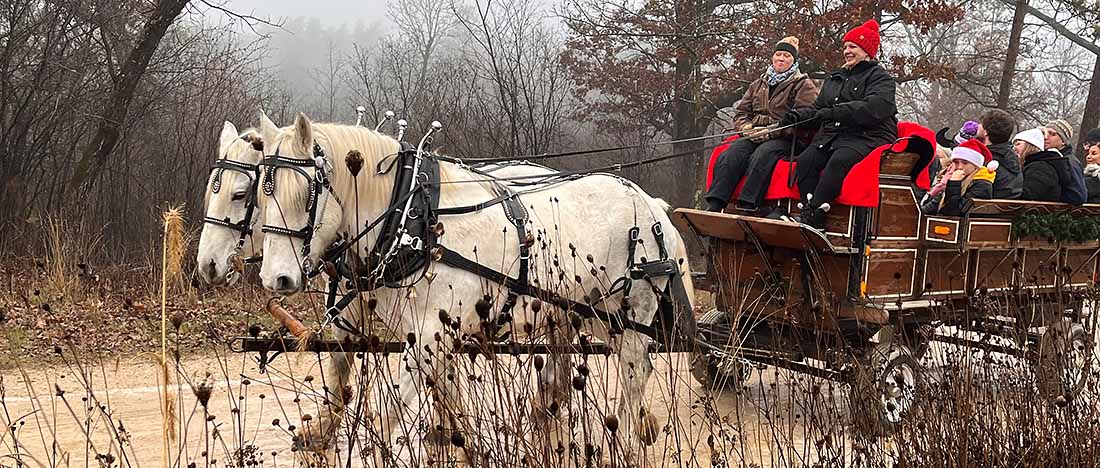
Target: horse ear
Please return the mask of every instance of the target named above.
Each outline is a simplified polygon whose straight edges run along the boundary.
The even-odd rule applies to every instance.
[[[296,143],[302,146],[300,147],[306,149],[311,148],[313,143],[312,128],[312,124],[309,118],[303,113],[299,113],[295,119],[294,126],[297,139]]]
[[[272,128],[279,128],[269,117],[265,112],[261,111],[260,116],[261,128],[266,125]]]
[[[219,149],[223,152],[232,142],[238,138],[238,132],[235,126],[230,121],[225,121],[222,128],[219,140]]]
[[[276,139],[280,130],[266,114],[265,112],[261,111],[260,114],[260,136],[263,142],[274,142]]]

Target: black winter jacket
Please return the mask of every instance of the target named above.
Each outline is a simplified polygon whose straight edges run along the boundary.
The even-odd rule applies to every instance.
[[[1000,177],[999,171],[993,173],[981,167],[978,173],[974,174],[970,183],[965,192],[961,189],[963,181],[948,181],[944,191],[938,196],[923,201],[921,205],[921,211],[926,214],[937,214],[947,216],[965,216],[973,206],[973,200],[988,199],[993,199],[995,179]]]
[[[879,146],[892,143],[897,139],[896,83],[894,79],[878,62],[864,61],[855,65],[851,70],[843,68],[832,72],[823,83],[813,107],[792,111],[800,122],[817,117],[820,127],[811,144],[824,149],[849,148],[866,155]]]
[[[942,205],[939,210],[939,215],[952,216],[964,216],[971,208],[973,204],[973,200],[988,199],[993,198],[994,188],[991,182],[984,180],[973,180],[963,194],[961,187],[962,181],[949,181],[944,191],[944,200]],[[1001,176],[998,170],[997,177]]]
[[[1086,188],[1088,195],[1086,202],[1091,204],[1100,203],[1100,165],[1092,164],[1087,164],[1083,169],[1083,174]]]
[[[994,160],[998,162],[999,166],[996,171],[996,178],[993,184],[993,198],[1000,199],[1019,199],[1023,191],[1023,183],[1022,170],[1018,156],[1013,147],[1011,141],[988,146]]]
[[[1090,176],[1086,176],[1085,179],[1086,188],[1088,192],[1088,196],[1087,203],[1093,204],[1100,203],[1100,178]]]
[[[1074,157],[1074,147],[1072,144],[1068,144],[1062,148],[1058,150],[1063,156],[1071,158]]]
[[[1020,198],[1025,200],[1058,202],[1062,202],[1062,187],[1064,183],[1059,175],[1068,172],[1071,168],[1062,166],[1069,166],[1069,160],[1056,151],[1048,150],[1031,155],[1025,160],[1022,173],[1023,177],[1023,190]]]

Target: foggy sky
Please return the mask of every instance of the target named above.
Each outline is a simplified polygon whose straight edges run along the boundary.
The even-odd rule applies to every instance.
[[[387,1],[383,0],[228,0],[227,7],[233,11],[243,14],[251,14],[258,17],[268,17],[275,19],[282,17],[315,17],[328,26],[351,25],[361,20],[365,24],[388,21],[385,14]]]

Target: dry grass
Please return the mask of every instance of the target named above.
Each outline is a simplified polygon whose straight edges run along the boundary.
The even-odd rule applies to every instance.
[[[63,224],[51,223],[54,239],[47,242],[50,258],[0,265],[8,281],[7,294],[0,295],[0,335],[9,337],[0,380],[0,422],[11,429],[0,434],[0,467],[65,466],[138,467],[161,449],[159,436],[151,446],[142,434],[163,424],[168,428],[169,466],[289,466],[303,461],[305,452],[292,450],[304,429],[313,430],[334,402],[323,369],[330,358],[307,353],[281,355],[267,374],[258,374],[250,356],[233,355],[224,346],[226,337],[242,335],[252,323],[271,324],[260,312],[268,294],[249,282],[233,290],[197,291],[179,273],[165,307],[173,321],[167,331],[168,359],[157,361],[144,384],[162,381],[167,407],[155,402],[137,417],[127,412],[143,403],[131,393],[121,393],[109,375],[131,372],[117,360],[119,355],[157,348],[160,338],[159,292],[151,279],[159,271],[149,265],[98,269],[86,278],[71,268],[96,250],[95,235],[77,241]],[[752,367],[747,380],[724,391],[707,391],[690,379],[687,354],[658,354],[645,399],[660,423],[642,462],[644,466],[678,467],[803,466],[938,467],[1099,466],[1100,458],[1090,447],[1100,446],[1100,380],[1094,364],[1088,385],[1078,398],[1047,400],[1035,385],[1036,371],[1030,360],[935,343],[921,361],[930,370],[917,405],[899,431],[875,438],[854,430],[849,385],[773,367]],[[617,362],[605,356],[570,356],[562,361],[568,399],[549,417],[531,410],[543,391],[535,382],[535,357],[456,354],[446,343],[458,335],[428,344],[427,357],[451,363],[447,375],[432,375],[417,423],[383,432],[381,421],[397,399],[396,375],[406,364],[399,355],[361,354],[353,362],[351,393],[334,448],[308,457],[319,466],[399,466],[394,457],[420,435],[429,435],[418,465],[551,467],[624,466],[626,452],[613,415],[619,384]],[[316,323],[317,305],[307,296],[288,305],[296,315]],[[1001,333],[990,340],[1007,345],[1022,341],[1024,334]],[[1024,305],[1005,298],[991,307],[1008,311]],[[44,359],[57,364],[44,375],[36,369]],[[36,265],[28,273],[22,264]]]
[[[82,278],[94,275],[88,266],[91,259],[102,258],[102,236],[99,231],[93,229],[82,220],[73,221],[64,216],[48,216],[42,228],[45,254],[44,258],[43,287],[47,294],[62,297],[66,300],[75,300],[80,298],[79,294],[81,290],[78,283]]]

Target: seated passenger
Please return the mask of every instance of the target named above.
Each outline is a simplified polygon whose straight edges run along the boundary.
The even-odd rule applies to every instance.
[[[975,138],[964,142],[952,151],[950,162],[939,175],[936,183],[922,201],[921,210],[927,214],[937,214],[949,216],[964,216],[972,207],[972,199],[993,199],[993,187],[999,163],[993,159],[992,154],[986,146]]]
[[[1093,128],[1088,131],[1083,139],[1082,144],[1087,154],[1091,147],[1095,145],[1100,144],[1100,128]]]
[[[1075,170],[1071,160],[1054,149],[1044,150],[1044,128],[1035,128],[1018,133],[1014,138],[1014,147],[1023,162],[1023,187],[1021,199],[1035,201],[1062,202],[1079,205],[1086,201],[1087,195],[1081,196],[1080,192],[1086,192],[1082,169]]]
[[[934,182],[938,180],[937,177],[950,162],[952,150],[937,143],[935,144],[934,156],[927,168],[928,176],[928,180]],[[923,200],[928,192],[914,185],[912,188],[916,197]]]
[[[959,131],[952,137],[948,137],[949,127],[945,127],[936,133],[937,144],[950,149],[956,147],[962,143],[977,136],[980,126],[979,122],[971,120],[967,120],[963,124]]]
[[[824,215],[840,191],[843,181],[852,168],[877,147],[895,142],[897,135],[897,126],[894,79],[874,58],[878,52],[880,41],[878,22],[871,20],[849,31],[844,37],[843,53],[845,61],[843,66],[829,75],[822,86],[821,92],[811,108],[791,111],[785,115],[780,125],[818,120],[819,129],[810,145],[797,157],[796,178],[802,201],[802,214],[799,221],[809,226],[820,229],[824,226]]]
[[[1064,156],[1073,158],[1073,146],[1071,141],[1073,138],[1073,132],[1072,128],[1068,122],[1061,119],[1057,119],[1046,124],[1043,129],[1045,138],[1044,141],[1045,149],[1050,150],[1056,150]]]
[[[798,38],[786,37],[775,46],[770,64],[763,76],[751,83],[736,108],[734,128],[742,133],[742,137],[731,143],[727,150],[720,154],[715,164],[713,181],[706,197],[708,211],[723,211],[742,178],[748,175],[739,197],[738,208],[755,211],[762,201],[776,163],[784,155],[789,155],[801,150],[802,145],[794,142],[794,129],[764,133],[769,126],[774,126],[789,110],[810,107],[817,96],[817,88],[813,81],[799,71],[798,56]]]
[[[1021,173],[1020,159],[1013,148],[1011,139],[1016,129],[1016,123],[1012,115],[1002,109],[993,109],[981,114],[980,123],[976,138],[982,141],[993,155],[993,159],[998,162],[997,175],[993,185],[993,199],[1015,199],[1021,196],[1023,188],[1023,179]]]
[[[1100,145],[1094,143],[1088,146],[1088,152],[1086,156],[1086,165],[1084,169],[1085,182],[1088,195],[1088,203],[1100,203]]]

